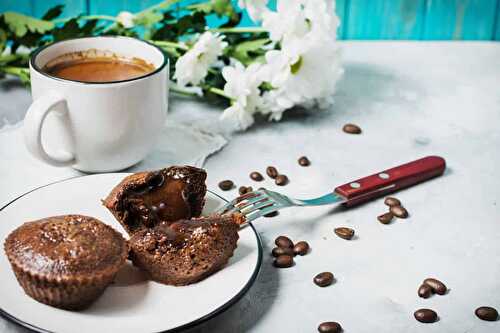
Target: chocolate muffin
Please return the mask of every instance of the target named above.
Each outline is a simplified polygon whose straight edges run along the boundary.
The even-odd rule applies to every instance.
[[[128,244],[121,234],[109,226],[92,217],[77,215],[65,215],[50,217],[25,223],[9,234],[4,244],[5,252],[19,283],[27,295],[40,302],[56,307],[69,310],[77,310],[85,308],[101,295],[105,289],[113,280],[120,267],[125,263],[128,253]]]
[[[153,280],[170,285],[185,285],[197,282],[207,277],[222,268],[233,254],[237,245],[239,225],[243,216],[236,215],[203,217],[195,219],[178,221],[171,224],[163,222],[151,229],[138,231],[130,239],[131,250],[130,257],[134,264],[148,273]]]
[[[153,227],[162,221],[169,222],[200,216],[203,208],[206,189],[205,181],[207,176],[205,170],[189,166],[175,166],[151,172],[141,172],[128,176],[116,186],[102,203],[109,209],[130,235],[137,231]]]

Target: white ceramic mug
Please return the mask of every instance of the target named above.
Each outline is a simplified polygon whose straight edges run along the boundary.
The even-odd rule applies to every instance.
[[[137,39],[126,37],[90,37],[67,40],[54,43],[36,50],[30,60],[31,87],[33,102],[26,115],[24,122],[24,135],[27,148],[34,156],[47,163],[56,166],[71,166],[84,172],[109,172],[123,169],[135,164],[144,158],[152,149],[165,121],[168,105],[168,58],[158,47]],[[153,65],[155,70],[143,76],[121,81],[98,83],[81,82],[54,77],[41,70],[50,61],[62,55],[90,49],[106,51],[128,58],[140,58]]]

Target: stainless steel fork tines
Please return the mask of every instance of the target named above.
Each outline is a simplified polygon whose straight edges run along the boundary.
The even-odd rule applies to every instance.
[[[302,200],[291,198],[283,194],[265,189],[262,189],[241,195],[225,205],[218,211],[220,214],[241,213],[245,218],[246,222],[250,222],[260,217],[274,212],[287,207],[296,206],[312,206],[325,205],[345,201],[345,198],[335,193],[329,193],[323,196],[317,198]]]

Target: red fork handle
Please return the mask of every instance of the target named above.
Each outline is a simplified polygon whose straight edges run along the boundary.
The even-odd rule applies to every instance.
[[[346,199],[345,206],[351,206],[356,205],[416,184],[427,180],[434,177],[442,175],[446,167],[446,162],[442,157],[436,156],[428,156],[375,174],[350,182],[335,188],[335,192]]]

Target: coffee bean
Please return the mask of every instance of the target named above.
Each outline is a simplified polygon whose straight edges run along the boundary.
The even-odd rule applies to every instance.
[[[353,229],[345,227],[338,227],[340,228],[335,228],[334,231],[336,235],[344,239],[349,240],[353,238],[355,232]]]
[[[303,156],[298,159],[298,161],[299,165],[303,166],[306,167],[304,166],[308,166],[310,165],[310,161],[309,160],[306,156]]]
[[[293,256],[289,255],[281,255],[276,258],[273,263],[274,266],[280,268],[287,268],[293,266],[294,263]]]
[[[346,124],[343,126],[343,130],[345,133],[352,134],[360,134],[362,131],[360,127],[354,124]]]
[[[420,322],[425,323],[432,323],[436,321],[437,321],[437,313],[434,311],[430,309],[420,309],[416,311],[415,310],[414,315],[415,319]]]
[[[390,208],[390,212],[395,216],[399,218],[406,218],[409,216],[408,212],[404,207],[400,206],[391,206]]]
[[[482,320],[489,321],[496,321],[498,318],[498,313],[496,309],[491,307],[485,306],[484,306],[477,308],[475,311],[476,316]]]
[[[264,215],[262,216],[269,218],[274,217],[278,215],[279,215],[279,211],[275,211]]]
[[[234,185],[233,181],[229,180],[224,180],[220,182],[219,183],[218,185],[221,190],[226,191],[230,190],[232,189]]]
[[[342,328],[340,324],[336,322],[322,322],[318,327],[318,332],[323,333],[338,333],[342,332]]]
[[[294,247],[293,246],[293,251],[296,255],[300,255],[302,256],[306,254],[309,250],[309,248],[310,248],[308,243],[304,241],[299,241],[301,242],[296,243]]]
[[[377,217],[378,221],[384,224],[389,224],[392,220],[393,218],[393,214],[390,212],[389,212],[382,214]]]
[[[323,272],[316,275],[313,280],[315,284],[321,287],[325,287],[331,285],[334,279],[334,275],[330,272]]]
[[[280,236],[275,239],[275,243],[278,247],[289,248],[293,249],[294,244],[293,243],[288,237],[284,236]]]
[[[433,292],[439,295],[443,295],[446,293],[447,289],[447,288],[444,283],[434,278],[428,278],[424,280],[423,284],[428,285],[431,289],[432,287]]]
[[[392,207],[393,206],[401,206],[401,204],[400,200],[394,197],[387,197],[386,199],[385,197],[384,203],[388,206]]]
[[[254,171],[255,172],[250,173],[250,178],[255,181],[262,181],[264,179],[262,175],[258,172]]]
[[[274,179],[278,176],[278,172],[276,168],[272,166],[268,166],[266,169],[266,172],[269,177]]]
[[[289,255],[294,256],[294,252],[292,248],[279,247],[275,247],[272,251],[272,256],[277,257],[281,256],[282,255]]]
[[[430,297],[433,293],[433,291],[431,287],[425,284],[422,284],[418,289],[418,296],[425,299]]]
[[[239,189],[239,194],[242,195],[253,191],[253,188],[250,186],[246,187],[248,186],[240,186]]]
[[[275,182],[276,185],[283,186],[287,184],[288,182],[288,177],[285,175],[281,174],[276,177]]]

